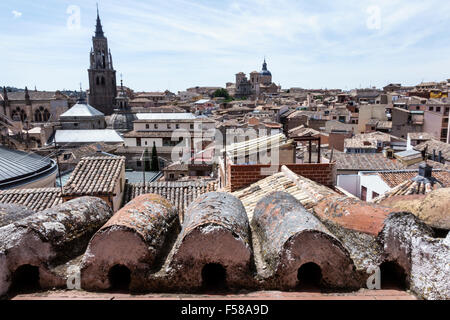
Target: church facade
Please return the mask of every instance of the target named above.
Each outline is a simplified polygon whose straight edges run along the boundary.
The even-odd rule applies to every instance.
[[[97,10],[97,21],[95,35],[92,39],[93,45],[90,55],[90,67],[88,71],[89,77],[89,86],[88,103],[106,115],[110,115],[113,113],[116,106],[117,89],[116,80],[116,71],[114,70],[111,52],[108,46],[108,41],[104,34],[99,14]]]
[[[272,82],[272,76],[271,72],[267,68],[267,64],[264,58],[264,63],[260,72],[254,71],[250,73],[250,79],[242,72],[236,73],[235,97],[241,97],[258,96],[261,94],[274,94],[279,92],[281,88]]]

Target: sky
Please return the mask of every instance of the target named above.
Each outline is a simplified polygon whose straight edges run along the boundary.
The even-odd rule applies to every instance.
[[[110,0],[98,0],[104,32],[107,36],[119,82],[122,73],[125,85],[137,91],[160,91],[168,89],[175,93],[195,86],[224,86],[228,82],[235,82],[235,73],[260,71],[265,56],[274,82],[285,88],[297,87],[308,88],[337,88],[345,90],[371,86],[382,87],[390,83],[401,83],[405,85],[415,85],[423,81],[442,81],[450,77],[450,1],[422,0],[344,0],[272,0],[168,0],[164,1]],[[0,85],[46,90],[78,89],[81,82],[84,89],[88,87],[89,54],[96,23],[96,1],[84,0],[2,0],[0,4]]]

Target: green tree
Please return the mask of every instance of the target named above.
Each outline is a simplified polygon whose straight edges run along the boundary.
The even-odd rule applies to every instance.
[[[159,162],[155,142],[153,142],[152,156],[151,159],[151,171],[158,172],[156,171],[160,171],[159,164]]]
[[[148,148],[146,148],[144,152],[144,170],[147,171],[151,171],[150,154]]]
[[[225,100],[231,100],[231,98],[227,90],[223,88],[216,90],[213,94],[213,96],[214,98],[221,97],[225,98]]]

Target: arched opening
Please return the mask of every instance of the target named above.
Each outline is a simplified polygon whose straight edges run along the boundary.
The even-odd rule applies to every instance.
[[[217,291],[221,291],[226,289],[226,271],[224,267],[220,264],[215,263],[211,263],[205,265],[202,270],[202,287],[206,290]]]
[[[303,264],[298,270],[297,275],[298,282],[297,289],[302,290],[312,290],[310,289],[316,290],[321,288],[322,273],[321,268],[316,264],[312,262]]]
[[[51,116],[49,111],[46,109],[45,109],[43,114],[43,118],[44,122],[45,122],[49,121],[50,117]]]
[[[383,262],[380,266],[381,285],[381,289],[396,289],[405,290],[407,287],[407,283],[406,274],[403,268],[395,262],[391,261]]]
[[[128,291],[131,281],[131,273],[129,269],[125,266],[121,265],[114,265],[110,270],[108,276],[110,284],[110,289],[113,290],[124,291]]]
[[[35,292],[40,290],[39,275],[39,268],[35,266],[29,265],[23,265],[16,269],[12,276],[12,280],[10,289],[10,293],[14,294],[21,293],[30,293]]]
[[[35,113],[35,122],[42,122],[42,116],[40,111],[38,110],[36,110]]]

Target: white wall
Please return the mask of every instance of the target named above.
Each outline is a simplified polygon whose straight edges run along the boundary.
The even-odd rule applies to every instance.
[[[359,176],[357,175],[338,175],[337,178],[337,186],[358,197],[359,197],[360,187]]]
[[[124,138],[124,140],[125,146],[130,147],[136,147],[136,138]]]
[[[367,196],[366,201],[368,201],[372,200],[372,193],[375,192],[381,195],[391,190],[391,189],[378,174],[361,174],[360,172],[360,185],[358,197],[362,196],[361,195],[361,190],[363,186],[367,188]]]

